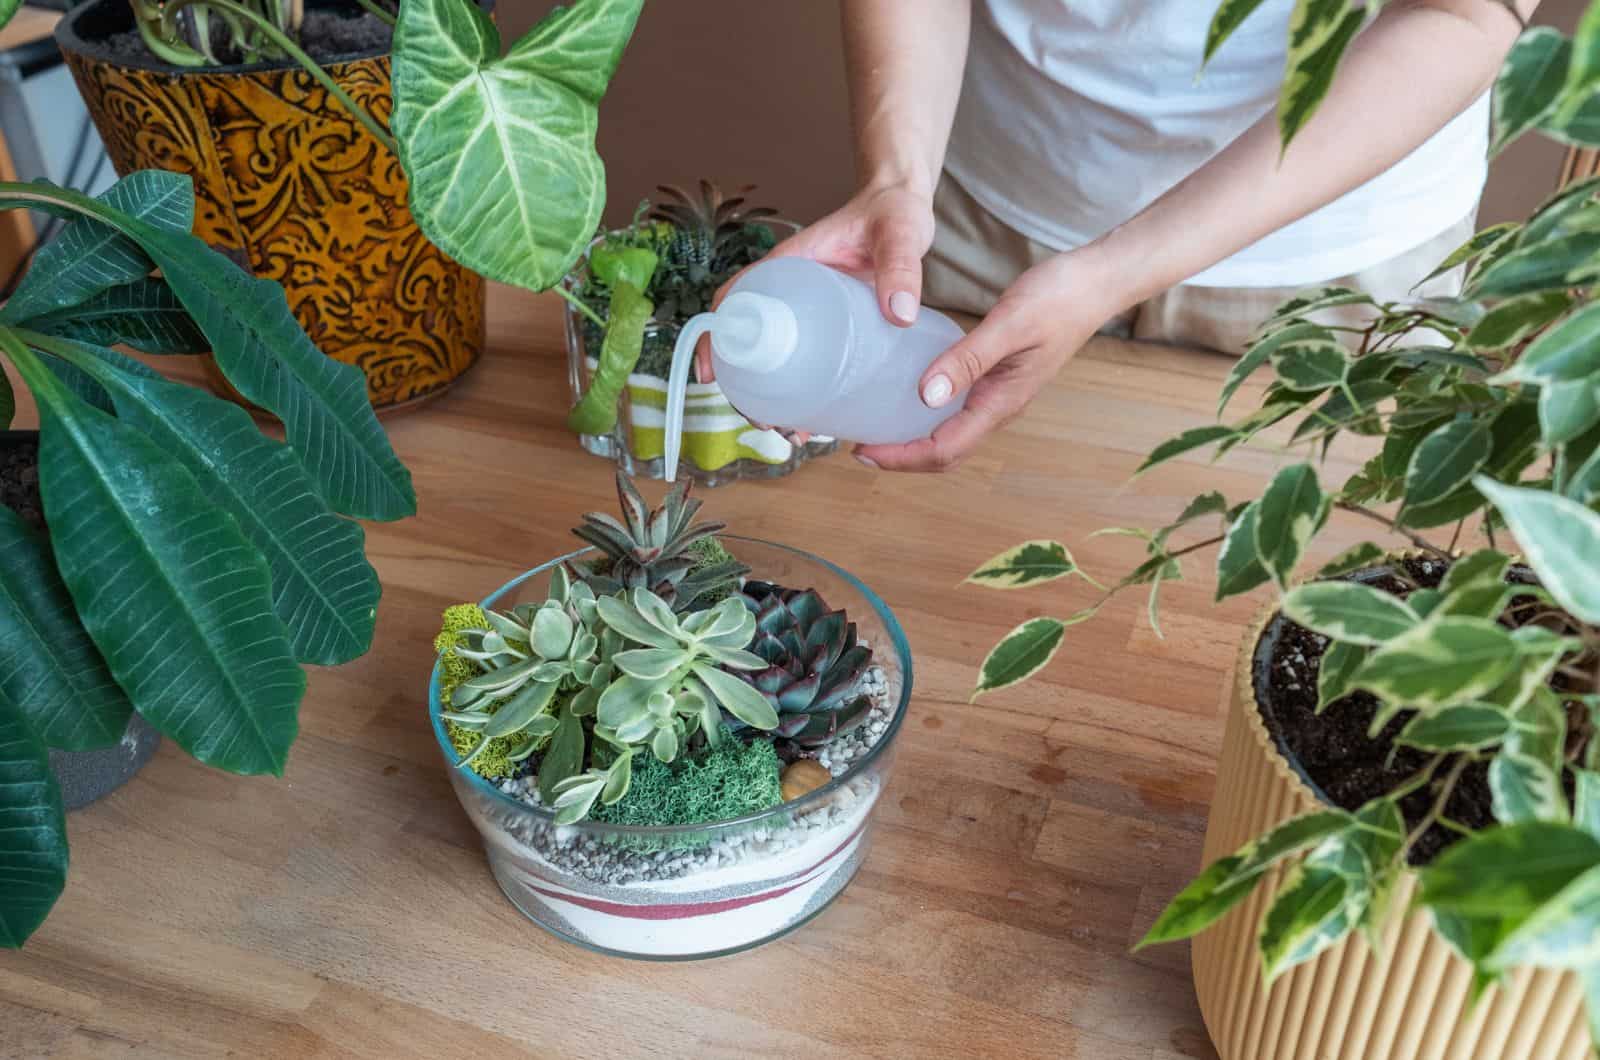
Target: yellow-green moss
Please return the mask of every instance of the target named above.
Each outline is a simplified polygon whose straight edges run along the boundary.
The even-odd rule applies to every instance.
[[[488,628],[488,620],[481,605],[472,603],[462,603],[446,608],[443,614],[442,627],[434,642],[435,649],[441,656],[441,702],[445,705],[451,704],[451,694],[456,687],[480,672],[475,663],[457,656],[453,651],[461,642],[461,635],[464,630]]]
[[[518,745],[519,737],[514,735],[493,738],[481,754],[466,767],[487,779],[499,779],[509,776],[514,772],[516,764],[510,761],[508,755]],[[449,738],[458,755],[464,757],[472,752],[482,737],[480,733],[446,719],[444,723]]]

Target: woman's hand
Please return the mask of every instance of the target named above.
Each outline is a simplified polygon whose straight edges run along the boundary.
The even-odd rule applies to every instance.
[[[1053,257],[1022,274],[972,332],[934,360],[920,383],[924,402],[933,407],[943,406],[964,390],[969,392],[964,408],[937,428],[931,437],[899,445],[857,446],[855,456],[867,465],[897,471],[948,471],[971,453],[988,433],[1011,421],[1093,334],[1123,308],[1116,283],[1117,271],[1105,268],[1099,248],[1093,245]]]
[[[922,279],[921,259],[932,244],[934,228],[931,196],[901,182],[865,187],[841,208],[778,244],[766,257],[803,256],[873,281],[881,311],[890,322],[903,327],[913,323],[921,301]],[[697,376],[702,382],[714,379],[708,339],[702,339],[696,350]],[[737,275],[718,291],[712,305],[719,305]]]

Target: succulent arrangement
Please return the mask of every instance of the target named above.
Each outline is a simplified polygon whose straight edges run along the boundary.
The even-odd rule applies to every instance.
[[[685,823],[682,809],[662,810],[675,776],[696,795],[676,799],[712,821],[760,810],[783,800],[780,772],[804,762],[798,775],[815,776],[814,750],[862,723],[872,705],[861,687],[873,655],[843,611],[829,611],[816,591],[745,580],[746,570],[716,538],[723,524],[693,521],[701,505],[680,482],[653,511],[627,476],[617,474],[622,519],[591,512],[573,532],[599,554],[556,567],[544,600],[497,611],[463,603],[448,610],[436,645],[441,655],[441,715],[462,767],[491,779],[534,775],[539,797],[564,825],[592,816],[640,823],[638,808],[627,805],[636,773],[650,778],[645,802],[670,818],[641,823]],[[763,792],[763,805],[751,805],[751,792]]]
[[[1187,938],[1213,925],[1266,879],[1278,882],[1258,932],[1261,964],[1268,981],[1359,932],[1375,947],[1401,874],[1419,873],[1419,901],[1441,937],[1477,971],[1477,993],[1521,966],[1572,970],[1593,999],[1600,985],[1600,586],[1600,354],[1595,279],[1600,273],[1600,179],[1566,187],[1524,222],[1486,229],[1439,264],[1466,271],[1460,298],[1381,304],[1357,289],[1330,287],[1305,293],[1277,309],[1225,382],[1218,415],[1258,368],[1272,375],[1259,408],[1237,420],[1193,428],[1155,448],[1139,472],[1208,448],[1221,455],[1284,423],[1292,457],[1253,500],[1199,495],[1167,527],[1116,529],[1144,542],[1144,559],[1091,606],[1066,618],[1032,618],[1007,635],[983,663],[976,693],[1001,689],[1036,674],[1058,651],[1068,626],[1091,617],[1106,599],[1135,586],[1148,587],[1150,622],[1157,628],[1159,587],[1182,576],[1183,557],[1215,546],[1218,600],[1270,585],[1283,614],[1313,655],[1316,717],[1363,710],[1378,758],[1417,764],[1375,797],[1293,818],[1211,865],[1156,919],[1143,944]],[[1600,49],[1600,4],[1587,12],[1574,41],[1548,28],[1529,29],[1517,42],[1494,89],[1494,142],[1498,149],[1531,128],[1568,143],[1600,145],[1591,117],[1600,103],[1600,73],[1587,58]],[[1283,106],[1285,143],[1321,97],[1349,33],[1293,45]],[[973,572],[975,583],[1008,590],[1081,573],[1061,543],[1035,540],[1007,551]],[[1369,521],[1414,555],[1404,562],[1380,540],[1358,544],[1296,584],[1300,562],[1335,510]],[[1357,473],[1338,483],[1324,481],[1325,456],[1339,435],[1362,436],[1376,450]],[[1334,306],[1364,306],[1369,323],[1355,331],[1320,324],[1318,311]],[[1212,30],[1216,47],[1252,4],[1228,4]],[[1480,791],[1491,812],[1485,821],[1464,818],[1468,788]],[[1600,1041],[1600,1003],[1588,1009]]]

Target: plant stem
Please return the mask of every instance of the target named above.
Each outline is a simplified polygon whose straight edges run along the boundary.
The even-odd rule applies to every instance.
[[[1408,539],[1417,547],[1446,562],[1453,562],[1453,556],[1448,552],[1439,548],[1420,536],[1399,526],[1397,522],[1379,512],[1361,505],[1339,500],[1335,505],[1340,509],[1358,514],[1383,524],[1393,532]]]
[[[604,331],[606,323],[598,314],[575,294],[566,288],[561,282],[551,288],[562,297],[580,313],[599,327]]]
[[[392,28],[396,26],[396,18],[373,0],[357,0],[358,4],[369,13]]]
[[[165,16],[168,20],[185,7],[201,4],[234,14],[255,26],[257,30],[297,63],[333,96],[386,148],[398,157],[401,150],[392,135],[367,111],[355,103],[330,75],[297,44],[292,38],[269,19],[234,0],[170,0],[165,10]]]
[[[1432,825],[1441,819],[1446,805],[1466,767],[1476,759],[1476,755],[1463,753],[1457,758],[1441,784],[1434,801],[1426,815],[1408,835],[1396,858],[1403,864],[1413,846]]]

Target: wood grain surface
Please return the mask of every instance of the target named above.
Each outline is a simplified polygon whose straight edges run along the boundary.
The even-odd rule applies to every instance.
[[[562,424],[567,402],[559,300],[496,289],[490,295],[490,354],[446,397],[386,423],[419,488],[420,515],[367,531],[384,590],[374,651],[351,666],[314,672],[284,778],[229,777],[194,764],[169,743],[129,786],[69,819],[73,866],[65,897],[23,951],[0,953],[0,1055],[73,1057],[932,1056],[1172,1060],[1215,1056],[1197,1012],[1183,945],[1130,954],[1130,946],[1196,869],[1221,733],[1223,693],[1237,643],[1259,600],[1213,604],[1209,554],[1186,561],[1189,581],[1163,587],[1165,640],[1147,627],[1142,596],[1118,597],[1096,621],[1072,628],[1057,662],[1027,686],[967,703],[979,659],[1001,634],[1030,615],[1072,613],[1098,594],[1081,580],[1020,593],[960,586],[979,561],[1024,538],[1059,538],[1092,574],[1112,579],[1139,561],[1138,541],[1087,535],[1104,526],[1160,524],[1196,493],[1215,488],[1242,500],[1286,457],[1263,443],[1216,464],[1185,458],[1128,484],[1139,459],[1168,434],[1213,420],[1224,357],[1096,339],[1017,420],[957,471],[936,477],[875,474],[841,453],[785,479],[707,490],[708,509],[740,533],[800,544],[865,577],[898,613],[916,653],[917,687],[870,858],[835,906],[792,936],[751,953],[709,962],[658,966],[593,955],[544,934],[503,899],[448,784],[424,711],[438,613],[571,546],[568,529],[585,510],[613,506],[610,466],[582,452]],[[1320,544],[1326,554],[1359,540],[1366,527],[1336,520]],[[203,378],[195,359],[151,362],[189,380]],[[1237,400],[1241,416],[1261,392],[1248,385]],[[1334,468],[1349,471],[1360,452],[1338,453]]]

